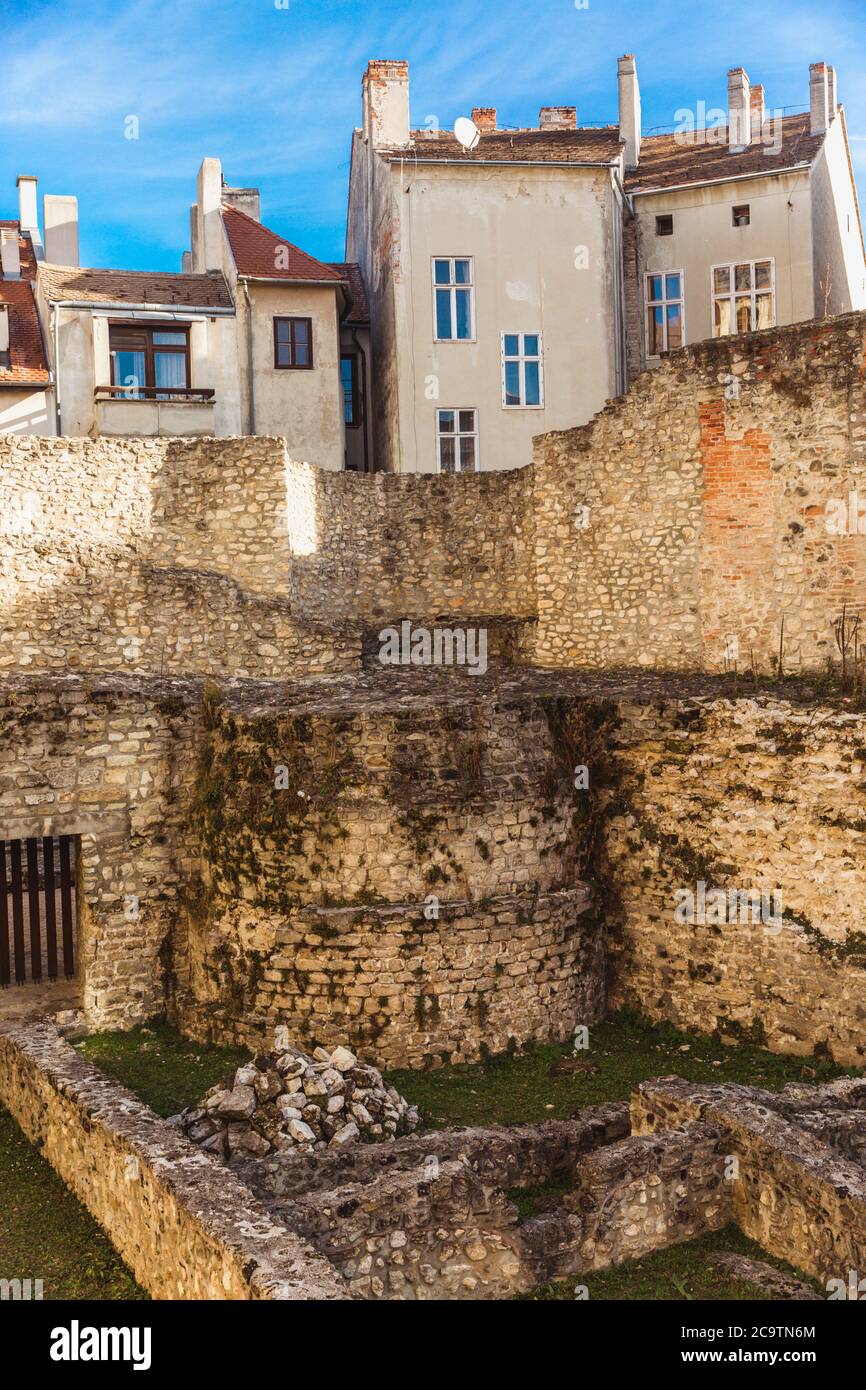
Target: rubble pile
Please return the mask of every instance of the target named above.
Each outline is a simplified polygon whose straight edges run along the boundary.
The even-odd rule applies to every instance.
[[[418,1126],[419,1114],[393,1087],[387,1086],[377,1068],[359,1062],[355,1055],[342,1045],[330,1052],[318,1046],[311,1056],[290,1046],[282,1030],[277,1030],[275,1049],[239,1067],[230,1080],[211,1088],[198,1105],[186,1109],[174,1120],[194,1143],[222,1157],[257,1157],[284,1150],[335,1149],[354,1142],[378,1142],[411,1133]]]

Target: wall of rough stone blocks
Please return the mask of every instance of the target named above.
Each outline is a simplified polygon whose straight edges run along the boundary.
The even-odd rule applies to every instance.
[[[382,693],[291,713],[275,693],[254,703],[231,691],[207,709],[191,818],[201,846],[201,879],[177,932],[175,1006],[185,1031],[204,1037],[267,1038],[276,1022],[287,1021],[305,1045],[347,1042],[382,1064],[417,1066],[472,1059],[533,1039],[568,1039],[577,1025],[601,1018],[604,1007],[603,945],[588,890],[576,878],[572,779],[558,766],[551,712],[542,701],[421,700],[412,711],[396,710]]]
[[[611,896],[606,933],[611,1005],[637,1007],[645,1015],[734,1040],[747,1038],[783,1053],[832,1055],[841,1064],[862,1066],[866,1057],[866,934],[866,716],[811,702],[801,706],[765,695],[639,703],[622,700],[610,747],[612,787],[606,835],[607,873]],[[766,904],[782,923],[755,921],[738,906],[721,922],[705,911],[705,922],[677,921],[677,890],[697,887],[700,880],[710,889],[780,892]]]
[[[843,610],[866,616],[866,504],[860,528],[837,535],[827,513],[855,493],[866,499],[866,328],[861,314],[738,338],[704,342],[666,359],[584,427],[537,438],[533,479],[538,627],[534,658],[541,665],[633,666],[748,670],[753,658],[763,671],[771,670],[781,644],[784,670],[817,669],[838,658],[832,624]],[[581,507],[589,508],[587,526],[576,524]]]
[[[144,1289],[157,1299],[192,1300],[335,1300],[347,1296],[339,1274],[308,1243],[272,1218],[230,1170],[195,1147],[180,1131],[159,1118],[138,1099],[79,1056],[47,1023],[0,1031],[0,1101],[103,1228]]]
[[[184,835],[183,789],[192,772],[191,692],[187,683],[68,677],[17,678],[0,682],[0,837],[14,839],[45,834],[71,834],[78,839],[77,898],[78,902],[77,963],[86,1018],[93,1027],[125,1027],[151,1017],[164,1009],[164,950],[174,923],[181,878],[178,860]]]
[[[294,611],[311,619],[347,618],[365,621],[400,616],[428,619],[441,615],[531,616],[535,609],[532,495],[526,470],[459,475],[335,474],[303,464],[288,465],[288,516],[292,554],[291,591]]]
[[[866,1255],[866,1173],[861,1163],[852,1162],[803,1128],[802,1111],[831,1109],[835,1119],[848,1107],[863,1120],[862,1079],[844,1079],[823,1087],[787,1086],[780,1096],[741,1085],[699,1086],[669,1076],[642,1083],[632,1095],[631,1120],[634,1134],[657,1137],[680,1125],[690,1129],[708,1124],[720,1132],[721,1147],[737,1160],[737,1168],[728,1163],[725,1186],[733,1218],[742,1230],[766,1250],[825,1283],[838,1279],[847,1288],[851,1270],[860,1279]]]

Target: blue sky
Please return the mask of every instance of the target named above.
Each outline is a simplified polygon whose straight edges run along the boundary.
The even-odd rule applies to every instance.
[[[821,59],[836,65],[863,205],[866,192],[866,0],[751,0],[747,7],[682,0],[589,0],[589,9],[577,9],[573,0],[448,0],[244,0],[0,0],[3,75],[0,84],[0,217],[16,214],[18,173],[37,173],[41,190],[79,196],[82,264],[177,270],[188,239],[188,213],[202,156],[219,156],[228,182],[261,187],[264,221],[321,259],[342,256],[351,129],[360,119],[360,79],[368,57],[409,59],[412,120],[422,126],[431,115],[444,127],[475,105],[496,105],[503,125],[536,124],[540,105],[576,104],[580,121],[616,119],[616,56],[629,50],[637,54],[645,129],[673,125],[677,108],[726,105],[726,69],[743,65],[753,82],[764,82],[768,107],[805,107],[808,102],[808,64]],[[138,116],[139,140],[124,139],[125,120]]]

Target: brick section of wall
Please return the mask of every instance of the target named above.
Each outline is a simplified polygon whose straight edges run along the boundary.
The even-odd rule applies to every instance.
[[[195,1300],[332,1300],[347,1297],[340,1275],[307,1242],[273,1219],[237,1177],[163,1121],[134,1096],[76,1054],[49,1023],[0,1032],[0,1100],[106,1232],[142,1286],[156,1299]]]
[[[533,656],[540,665],[635,665],[669,669],[724,669],[725,638],[736,636],[744,667],[751,647],[762,670],[772,669],[783,619],[785,669],[818,669],[837,656],[832,624],[843,608],[866,616],[866,504],[859,529],[836,534],[827,520],[853,492],[866,499],[866,386],[862,372],[864,315],[848,315],[823,323],[802,324],[740,338],[704,342],[664,359],[658,369],[638,377],[629,392],[579,429],[541,436],[536,440],[534,478],[538,631]],[[581,506],[589,507],[588,526],[575,524]]]

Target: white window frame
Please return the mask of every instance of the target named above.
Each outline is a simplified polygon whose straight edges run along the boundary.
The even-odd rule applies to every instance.
[[[451,439],[458,441],[462,438],[473,438],[474,442],[474,472],[480,472],[480,439],[479,412],[476,407],[450,407],[437,405],[434,414],[436,471],[454,476],[471,470],[455,470],[452,475],[450,470],[442,469],[440,443],[443,438]],[[441,432],[439,423],[440,414],[446,412],[454,413],[456,430],[448,432]],[[474,418],[474,431],[459,430],[459,414],[472,411]],[[455,448],[455,458],[459,457],[459,441]]]
[[[523,332],[510,330],[501,334],[501,400],[502,408],[507,411],[526,410],[543,410],[545,405],[543,332],[530,330]],[[539,367],[539,403],[530,405],[526,404],[525,367],[526,362],[537,362]],[[519,375],[520,401],[517,405],[506,402],[506,361],[510,362],[517,361],[519,365]],[[505,352],[505,339],[510,336],[516,336],[519,341],[519,351],[516,356]],[[526,336],[535,336],[538,340],[538,354],[525,354],[524,345]]]
[[[754,323],[757,295],[765,296],[769,292],[765,289],[758,291],[755,287],[755,266],[759,263],[770,263],[770,285],[769,290],[772,309],[772,321],[767,328],[777,327],[776,280],[776,269],[774,256],[758,256],[753,258],[739,258],[732,262],[723,262],[710,265],[710,314],[711,336],[716,339],[724,335],[716,334],[715,313],[716,302],[727,298],[732,304],[732,333],[723,336],[737,336],[739,331],[736,326],[736,299],[750,297],[750,319]],[[735,266],[749,264],[752,272],[752,289],[748,291],[734,291]],[[730,273],[730,287],[728,293],[716,293],[715,288],[715,272],[719,269],[728,269]],[[765,331],[762,329],[750,328],[748,332]]]
[[[650,308],[661,306],[666,310],[667,306],[676,304],[680,305],[681,329],[681,347],[686,345],[685,277],[683,269],[671,268],[666,270],[644,271],[644,321],[645,351],[647,360],[654,361],[660,360],[660,354],[650,352],[649,344],[650,340],[648,319]],[[680,296],[668,299],[666,292],[666,277],[670,275],[678,275],[680,279]],[[659,300],[651,298],[649,289],[650,279],[661,277],[663,284],[663,298]],[[664,351],[668,351],[668,329],[666,311],[663,315],[663,325]]]
[[[434,341],[438,343],[468,343],[476,341],[475,287],[474,257],[466,255],[436,255],[431,258],[432,300]],[[461,338],[456,336],[457,317],[456,308],[456,293],[458,291],[469,291],[470,332],[469,337]],[[437,291],[448,290],[450,295],[450,310],[452,337],[440,338],[438,334]],[[469,283],[456,283],[454,267],[456,261],[466,261],[469,267]],[[449,284],[438,283],[436,279],[436,264],[443,261],[449,262]]]

